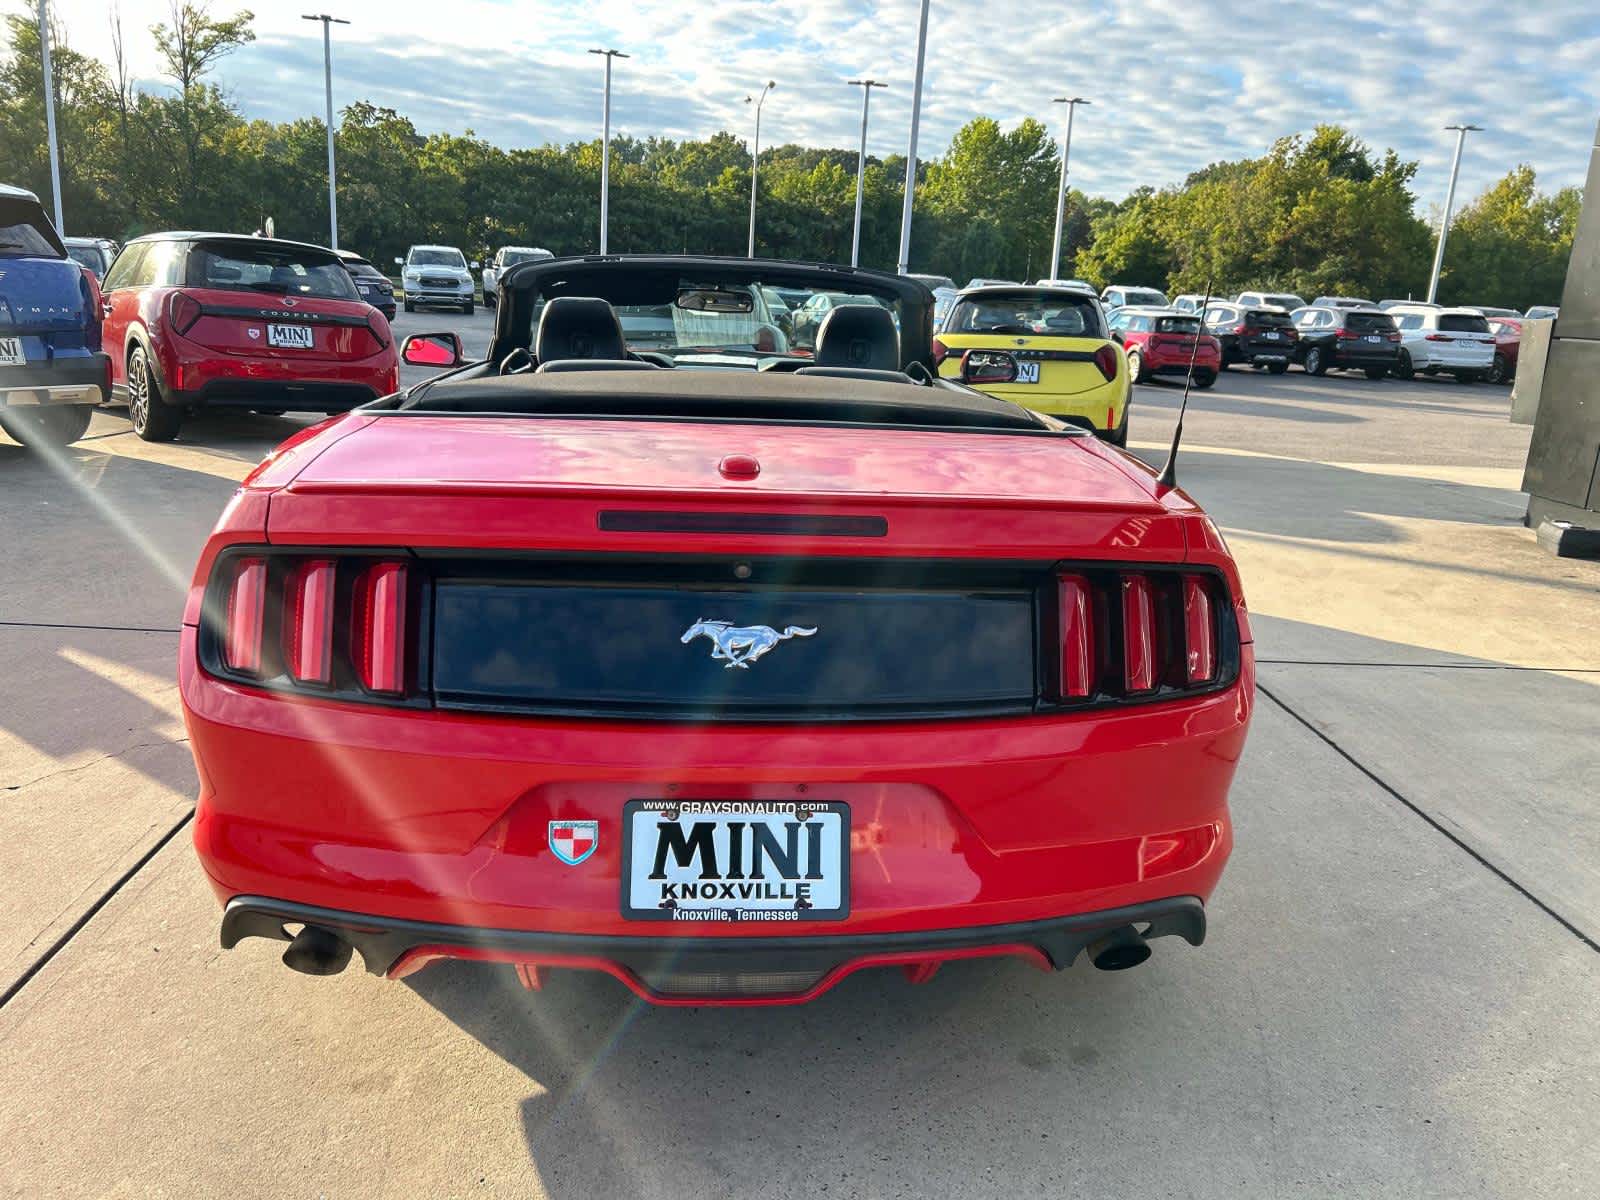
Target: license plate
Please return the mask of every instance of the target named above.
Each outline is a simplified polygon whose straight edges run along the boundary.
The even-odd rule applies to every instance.
[[[1382,341],[1385,339],[1380,335],[1372,334],[1364,335],[1364,341],[1372,343],[1377,343]]]
[[[624,806],[623,819],[621,914],[628,920],[764,924],[843,919],[849,912],[849,810],[842,802],[629,800]]]
[[[0,365],[9,366],[22,366],[27,364],[20,337],[0,337]]]
[[[1277,332],[1269,331],[1261,334],[1262,337],[1267,340],[1279,340],[1281,335]]]
[[[308,325],[297,325],[269,324],[267,328],[268,342],[269,346],[285,348],[306,349],[313,348],[313,328]]]
[[[1015,382],[1019,384],[1037,384],[1040,379],[1040,372],[1041,364],[1037,361],[1018,361],[1017,366],[1017,374]]]

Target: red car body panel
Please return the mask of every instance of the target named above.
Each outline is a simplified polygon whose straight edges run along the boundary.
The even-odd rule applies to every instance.
[[[1495,348],[1506,364],[1506,373],[1508,377],[1516,373],[1522,328],[1521,321],[1513,318],[1490,318],[1491,323],[1497,323],[1501,328],[1495,337]]]
[[[1190,335],[1134,330],[1122,330],[1124,350],[1138,350],[1144,361],[1145,370],[1151,373],[1163,373],[1187,370],[1192,359],[1195,369],[1216,372],[1221,370],[1221,356],[1220,343],[1211,335],[1201,335],[1198,350],[1193,347],[1194,337]]]
[[[291,439],[253,473],[224,514],[200,560],[185,616],[178,678],[201,787],[194,842],[218,898],[256,897],[433,926],[624,938],[646,934],[695,942],[748,935],[739,924],[641,924],[620,915],[620,808],[629,798],[826,799],[850,804],[850,912],[842,921],[763,927],[771,939],[910,934],[1050,919],[1178,897],[1209,898],[1233,845],[1227,798],[1253,705],[1253,651],[1239,578],[1216,527],[1180,489],[1158,489],[1148,468],[1090,438],[1033,439],[953,432],[359,413],[330,420]],[[1222,573],[1240,633],[1238,674],[1228,685],[1202,695],[1132,707],[993,718],[784,724],[557,718],[361,704],[265,690],[208,673],[199,650],[202,601],[218,555],[233,546],[349,546],[701,556],[773,553],[766,535],[599,532],[598,513],[621,506],[683,512],[891,513],[886,537],[786,537],[784,555],[1192,564]],[[384,969],[399,976],[439,956],[518,962],[530,984],[544,965],[606,969],[649,1000],[688,1003],[708,999],[662,994],[608,954],[518,953],[422,942]],[[807,1000],[860,966],[901,965],[920,978],[948,958],[1000,953],[1040,959],[1037,946],[1003,941],[980,948],[855,953],[797,991],[742,1002]],[[550,820],[598,820],[599,848],[579,867],[558,861],[546,841]],[[732,453],[754,456],[762,466],[754,480],[723,479],[717,463]]]

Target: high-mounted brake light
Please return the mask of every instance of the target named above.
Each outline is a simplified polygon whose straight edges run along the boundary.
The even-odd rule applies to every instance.
[[[283,627],[284,658],[288,672],[297,682],[327,685],[332,684],[332,661],[336,562],[320,558],[302,563],[291,572],[285,588],[285,611]]]
[[[1108,342],[1094,352],[1094,362],[1105,380],[1109,382],[1115,379],[1118,367],[1118,360],[1115,346]]]
[[[1124,644],[1124,673],[1126,690],[1131,693],[1151,691],[1157,686],[1156,637],[1153,596],[1151,582],[1147,576],[1128,574],[1121,579]]]
[[[407,571],[404,563],[386,562],[369,567],[357,580],[354,606],[355,620],[352,632],[352,654],[357,675],[363,686],[369,691],[395,694],[402,693],[406,686],[406,665]]]
[[[245,674],[257,674],[261,669],[266,587],[266,561],[259,556],[236,559],[232,566],[233,574],[227,593],[225,616],[225,635],[222,648],[224,663],[231,670]]]
[[[1092,620],[1093,609],[1091,587],[1088,580],[1079,575],[1063,575],[1058,578],[1058,618],[1060,643],[1059,692],[1063,699],[1084,698],[1092,692],[1094,684],[1094,644]]]
[[[1186,681],[1191,686],[1211,681],[1216,672],[1216,637],[1211,598],[1206,579],[1198,575],[1186,575],[1183,579],[1183,608],[1186,655]]]
[[[184,334],[197,322],[202,314],[201,304],[185,292],[180,291],[173,293],[169,301],[169,315],[171,323],[177,333]]]

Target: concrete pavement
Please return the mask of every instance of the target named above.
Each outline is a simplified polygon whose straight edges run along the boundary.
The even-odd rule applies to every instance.
[[[1042,976],[1018,964],[953,965],[919,989],[892,972],[858,975],[810,1007],[770,1010],[653,1010],[607,979],[557,972],[543,993],[525,994],[505,970],[452,964],[392,985],[352,972],[324,981],[290,974],[264,942],[217,950],[215,905],[179,826],[194,790],[170,686],[177,608],[166,561],[187,573],[202,535],[244,468],[295,422],[260,417],[197,424],[176,447],[146,448],[105,415],[57,472],[0,442],[0,505],[24,552],[0,558],[0,876],[6,879],[0,990],[37,968],[0,1011],[0,1196],[730,1195],[1591,1196],[1600,1171],[1596,1141],[1600,974],[1594,730],[1600,713],[1600,567],[1546,557],[1514,519],[1525,430],[1504,423],[1505,389],[1232,373],[1193,400],[1181,479],[1215,514],[1240,560],[1257,630],[1263,696],[1233,797],[1239,842],[1201,950],[1167,940],[1139,971]],[[1142,456],[1159,461],[1178,392],[1141,387],[1132,435]],[[462,318],[417,316],[425,328],[460,326]]]

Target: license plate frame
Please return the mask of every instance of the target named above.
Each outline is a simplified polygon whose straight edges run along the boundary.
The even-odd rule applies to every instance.
[[[0,366],[26,366],[27,360],[21,336],[0,337]]]
[[[619,910],[624,920],[759,927],[808,921],[841,921],[850,911],[850,806],[839,801],[731,800],[629,799],[623,804]],[[791,867],[811,869],[813,852],[819,856],[818,878],[772,876],[768,868],[778,865],[768,853],[761,856],[761,880],[749,879],[756,854],[753,828],[747,844],[741,827],[740,874],[734,875],[730,858],[734,824],[792,824],[799,826],[794,843],[798,853]],[[677,842],[695,853],[686,864],[674,845],[663,850],[659,830],[675,824],[681,831]],[[681,889],[688,884],[697,892],[709,886],[716,894],[731,886],[734,895],[684,896]],[[664,879],[649,878],[658,854],[664,862]],[[706,879],[706,840],[718,871]],[[814,819],[822,832],[815,837],[802,831]],[[701,824],[713,827],[709,836],[697,833]],[[693,879],[687,878],[698,864],[700,871]],[[669,884],[673,893],[662,896]]]
[[[269,346],[275,348],[307,350],[314,349],[314,331],[311,325],[268,323],[267,328],[267,341]]]

